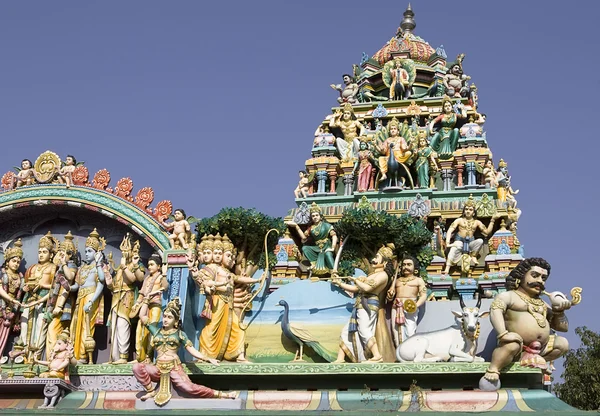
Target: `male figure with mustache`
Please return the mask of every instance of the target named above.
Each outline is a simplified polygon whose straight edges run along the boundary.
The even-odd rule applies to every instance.
[[[554,293],[551,306],[547,304],[540,297],[545,288],[545,283],[550,273],[550,265],[543,258],[529,258],[520,262],[518,266],[512,270],[506,280],[507,291],[496,296],[490,308],[490,320],[497,334],[498,344],[493,353],[490,365],[479,386],[488,390],[494,390],[500,387],[499,378],[500,370],[519,357],[522,365],[537,367],[549,371],[551,366],[546,363],[558,358],[567,352],[569,348],[567,339],[551,333],[551,329],[565,333],[568,329],[568,322],[564,312],[571,307],[571,302],[563,295]]]

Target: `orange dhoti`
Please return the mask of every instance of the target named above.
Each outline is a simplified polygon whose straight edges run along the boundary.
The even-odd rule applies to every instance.
[[[239,319],[233,308],[232,292],[227,294],[216,294],[212,296],[212,315],[200,335],[200,349],[202,353],[211,358],[222,360],[235,360],[238,356],[244,352],[244,333],[241,329],[239,323]]]

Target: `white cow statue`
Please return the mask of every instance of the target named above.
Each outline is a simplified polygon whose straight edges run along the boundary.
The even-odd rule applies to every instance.
[[[480,328],[479,319],[488,316],[489,312],[480,313],[481,297],[480,295],[476,307],[467,307],[460,296],[460,304],[463,312],[452,311],[456,318],[457,323],[447,328],[435,331],[415,334],[399,345],[396,351],[396,357],[399,362],[431,362],[448,361],[463,362],[484,361],[483,357],[475,357]]]

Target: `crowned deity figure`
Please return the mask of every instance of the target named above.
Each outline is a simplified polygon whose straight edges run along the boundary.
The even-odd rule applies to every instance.
[[[46,357],[50,356],[58,336],[70,327],[72,316],[73,297],[71,290],[80,262],[79,255],[74,243],[74,237],[69,230],[54,257],[54,263],[58,266],[46,306],[46,319],[50,319],[46,343]]]
[[[91,363],[91,357],[95,347],[94,335],[96,323],[102,321],[103,313],[100,309],[101,299],[105,283],[105,275],[110,272],[105,266],[103,260],[103,251],[106,245],[105,241],[94,228],[86,240],[83,264],[77,272],[74,285],[70,289],[77,292],[76,301],[70,329],[73,342],[75,359],[81,363]]]
[[[456,61],[450,64],[448,72],[443,77],[443,83],[446,90],[446,94],[454,98],[467,97],[469,94],[469,89],[466,82],[472,78],[464,74],[462,66],[462,62],[465,56],[464,54],[458,54]]]
[[[132,307],[129,317],[133,318],[139,315],[138,325],[136,329],[136,357],[139,362],[150,362],[154,353],[151,343],[151,334],[146,325],[155,325],[160,322],[162,310],[162,293],[167,290],[169,286],[166,276],[166,270],[163,270],[163,264],[161,256],[157,254],[152,254],[148,260],[148,273],[143,279],[143,284],[135,303]]]
[[[446,235],[446,245],[449,249],[444,274],[448,274],[451,266],[455,265],[461,262],[462,272],[468,272],[472,266],[477,266],[478,262],[478,255],[480,250],[483,245],[483,239],[479,238],[475,239],[475,232],[479,230],[486,237],[492,233],[495,221],[500,216],[497,213],[493,215],[488,226],[486,228],[481,221],[477,219],[477,212],[474,201],[471,195],[463,207],[461,218],[456,218],[448,229]],[[453,236],[455,241],[450,242]]]
[[[348,103],[352,104],[357,103],[357,95],[359,91],[359,88],[353,76],[349,74],[344,74],[343,77],[344,87],[340,84],[331,84],[330,87],[335,90],[339,92],[340,96],[337,100],[339,104]]]
[[[350,103],[345,103],[342,111],[338,110],[337,109],[330,121],[329,126],[331,128],[339,128],[343,134],[343,138],[336,138],[336,144],[339,153],[342,160],[349,160],[357,155],[359,148],[359,142],[358,137],[364,135],[365,128],[363,124],[358,120]]]
[[[417,135],[418,146],[416,152],[417,158],[414,164],[417,175],[418,184],[420,188],[435,188],[434,178],[434,174],[440,169],[435,158],[435,153],[427,141],[427,130],[419,128]]]
[[[412,153],[405,139],[400,134],[400,125],[397,119],[395,117],[387,124],[388,137],[377,147],[381,155],[378,160],[381,173],[380,181],[387,179],[388,165],[388,160],[391,152],[396,162],[401,163],[406,163],[411,157]]]
[[[357,188],[358,192],[367,192],[371,187],[371,181],[373,170],[373,164],[376,163],[366,137],[360,137],[360,145],[357,159],[355,163],[354,171],[358,170],[358,179]]]
[[[393,340],[395,347],[412,335],[416,333],[419,308],[426,302],[427,296],[427,289],[426,284],[422,278],[418,276],[419,267],[419,263],[417,259],[411,256],[405,256],[401,262],[401,276],[397,277],[387,293],[387,301],[393,301],[391,315]]]
[[[139,252],[140,246],[139,241],[135,241],[132,246],[131,237],[127,232],[120,246],[121,254],[120,264],[116,272],[114,277],[109,273],[105,275],[106,284],[112,295],[112,301],[109,316],[110,338],[111,348],[109,358],[109,363],[115,365],[127,363],[129,354],[130,344],[131,325],[130,316],[134,301],[135,283],[143,281],[145,269],[141,262]]]
[[[580,301],[580,293],[571,302],[560,292],[545,293],[545,286],[550,273],[550,264],[542,258],[528,258],[521,261],[510,273],[506,280],[507,291],[496,296],[490,307],[490,319],[493,327],[497,334],[498,346],[494,349],[489,367],[480,383],[482,389],[495,390],[500,387],[499,378],[501,370],[515,360],[519,360],[522,365],[540,368],[549,373],[552,369],[548,362],[555,360],[566,353],[570,349],[566,338],[556,335],[553,331],[564,332],[568,331],[568,321],[564,312]],[[542,294],[547,294],[551,301],[550,306],[540,298]]]
[[[401,59],[395,59],[393,69],[390,70],[390,75],[391,83],[389,93],[389,100],[402,100],[408,98],[411,93],[411,89],[409,83],[409,75],[407,71],[403,68]]]
[[[334,255],[337,244],[338,238],[332,225],[323,218],[321,209],[314,201],[310,207],[311,225],[306,231],[302,231],[299,225],[292,221],[285,222],[290,229],[295,229],[302,242],[302,251],[305,257],[310,261],[312,273],[317,276],[329,273],[334,267]]]
[[[344,363],[346,356],[353,363],[367,361],[373,363],[379,363],[384,361],[384,356],[390,356],[389,350],[391,343],[385,323],[385,309],[381,307],[385,299],[385,289],[393,276],[395,256],[393,243],[380,248],[371,262],[373,270],[368,276],[354,277],[343,277],[352,281],[354,285],[343,283],[340,277],[334,276],[331,283],[344,290],[355,294],[355,303],[349,323],[344,326],[340,338],[340,346],[335,363]]]
[[[457,112],[454,111],[451,99],[445,95],[442,102],[442,113],[432,120],[429,126],[429,131],[432,136],[431,143],[431,148],[438,153],[439,159],[446,160],[453,158],[453,154],[457,147],[459,138],[459,130],[456,126],[459,117],[463,119],[467,117],[466,108],[461,104],[457,104]],[[434,128],[436,124],[441,125],[437,133]]]
[[[67,378],[70,363],[76,364],[73,353],[73,347],[68,329],[66,329],[58,335],[53,347],[47,357],[47,361],[44,361],[34,358],[35,363],[41,365],[46,366],[47,370],[40,373],[39,378],[56,378],[64,380]]]
[[[21,317],[21,335],[20,344],[26,347],[29,353],[33,353],[36,358],[40,358],[46,343],[46,339],[48,328],[48,322],[45,318],[46,306],[53,280],[57,270],[57,266],[52,261],[58,247],[58,242],[49,232],[39,240],[38,257],[38,263],[32,266],[26,271],[23,289],[25,296],[22,303],[23,307],[23,311]],[[28,362],[34,358],[31,355],[27,354]]]
[[[501,201],[511,208],[516,209],[517,202],[514,196],[518,194],[519,190],[513,190],[511,183],[511,177],[508,173],[507,167],[507,163],[501,158],[498,165],[498,169],[496,173],[497,197]]]
[[[10,333],[19,329],[18,320],[19,309],[21,305],[20,301],[23,295],[23,276],[19,270],[23,257],[22,242],[19,238],[13,245],[4,252],[4,262],[0,270],[0,356],[2,358]]]

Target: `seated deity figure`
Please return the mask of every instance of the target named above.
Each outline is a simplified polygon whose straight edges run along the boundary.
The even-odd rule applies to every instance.
[[[77,292],[75,306],[70,328],[73,343],[75,360],[83,364],[91,363],[91,357],[95,347],[94,336],[96,324],[102,322],[104,310],[100,310],[101,298],[105,283],[105,276],[109,271],[105,268],[103,252],[106,245],[105,239],[101,237],[95,228],[86,239],[83,264],[79,269],[75,278],[75,283],[71,287],[71,292]]]
[[[565,354],[570,349],[566,338],[556,335],[552,331],[566,332],[568,328],[568,321],[564,313],[573,305],[564,294],[557,292],[550,293],[551,305],[549,305],[540,298],[545,292],[546,282],[550,273],[550,264],[542,258],[527,258],[519,263],[510,273],[506,280],[507,291],[496,296],[490,307],[490,319],[493,327],[497,334],[498,346],[494,349],[489,367],[479,384],[482,389],[495,390],[500,387],[499,379],[501,370],[515,360],[520,360],[521,365],[541,368],[547,372],[551,372],[551,366],[547,364]]]
[[[307,198],[308,194],[309,188],[308,184],[309,182],[308,178],[309,176],[307,172],[302,170],[303,171],[299,171],[299,178],[300,176],[299,182],[295,190],[294,191],[295,198]]]
[[[130,344],[131,325],[130,316],[134,301],[135,283],[143,281],[145,270],[140,260],[139,250],[140,246],[137,240],[132,246],[131,241],[131,237],[128,232],[120,245],[121,253],[121,257],[120,264],[113,278],[110,273],[105,276],[106,284],[112,295],[112,301],[109,315],[110,341],[111,347],[108,364],[117,365],[127,363],[129,354]]]
[[[448,274],[451,266],[455,265],[461,262],[462,270],[466,271],[470,270],[471,266],[477,266],[478,262],[478,255],[483,243],[483,239],[479,238],[475,239],[474,233],[479,229],[484,236],[490,235],[494,226],[495,220],[500,216],[494,213],[488,226],[486,228],[481,221],[477,219],[477,212],[473,198],[470,196],[463,208],[461,217],[455,220],[448,229],[446,235],[446,245],[449,249],[444,274]],[[455,241],[450,242],[453,236]]]
[[[28,159],[23,159],[21,163],[21,168],[17,174],[14,179],[13,188],[27,185],[31,185],[35,183],[35,175],[33,167],[33,163]]]
[[[177,389],[191,396],[201,398],[235,398],[235,393],[226,393],[193,383],[184,371],[179,358],[179,352],[182,347],[196,359],[208,362],[214,365],[218,365],[218,361],[195,349],[185,333],[181,329],[181,305],[178,297],[168,303],[163,313],[161,329],[157,324],[148,324],[148,329],[152,335],[152,346],[156,353],[155,364],[149,363],[134,363],[132,372],[140,384],[144,387],[146,394],[141,397],[142,402],[152,397],[157,405],[163,406],[169,402],[172,396],[171,391],[171,383]],[[159,386],[153,387],[152,382],[157,382]]]
[[[23,294],[23,275],[19,272],[19,268],[23,259],[22,240],[18,239],[13,245],[4,252],[4,262],[0,270],[0,358],[2,358],[10,333],[19,331],[18,320],[19,310]]]
[[[456,106],[460,112],[454,112],[451,99],[445,95],[442,102],[442,113],[432,120],[429,126],[429,132],[432,137],[431,142],[431,148],[437,152],[439,159],[444,160],[452,159],[458,144],[459,136],[459,130],[456,126],[458,118],[467,118],[466,110],[462,104]],[[441,125],[437,133],[434,128],[436,124]]]
[[[51,352],[58,337],[64,331],[69,329],[72,316],[73,297],[71,295],[71,285],[73,285],[80,261],[79,256],[74,243],[74,237],[69,230],[54,257],[54,263],[58,266],[46,306],[47,315],[52,317],[48,325],[48,330],[46,342],[46,357],[49,357]]]
[[[349,74],[344,74],[343,77],[344,87],[342,88],[341,84],[331,84],[330,87],[340,93],[340,96],[337,100],[339,104],[348,103],[352,104],[357,103],[357,96],[359,89],[358,85],[355,80],[354,77]]]
[[[448,71],[443,78],[443,82],[447,95],[455,98],[466,97],[469,93],[469,89],[466,82],[472,78],[464,74],[462,66],[462,62],[464,59],[465,54],[459,54],[455,62],[451,63]]]
[[[381,247],[371,262],[374,271],[367,276],[357,277],[344,277],[353,281],[354,285],[343,283],[338,276],[334,276],[331,282],[342,289],[355,294],[355,303],[349,323],[342,329],[340,340],[340,348],[335,363],[344,363],[347,356],[354,363],[367,361],[373,363],[383,362],[383,355],[384,340],[376,338],[378,324],[385,325],[385,318],[379,318],[381,306],[384,301],[383,297],[387,285],[393,274],[395,256],[393,252],[394,248],[393,244]]]
[[[188,249],[188,242],[191,229],[190,225],[186,219],[186,215],[184,210],[180,209],[176,209],[174,212],[174,221],[170,223],[164,223],[163,221],[163,226],[169,230],[172,230],[172,234],[169,235],[169,240],[171,245],[171,249],[175,249],[178,243],[184,249]]]
[[[485,164],[482,170],[482,174],[484,179],[484,183],[487,188],[497,188],[498,184],[497,179],[497,173],[493,163],[492,159],[488,159]]]
[[[39,378],[56,378],[64,380],[67,378],[70,363],[76,364],[73,353],[73,346],[70,339],[68,328],[58,335],[57,339],[48,356],[46,361],[39,360],[34,357],[34,363],[41,365],[46,366],[47,370],[39,374]]]
[[[382,156],[379,157],[379,166],[381,173],[380,181],[387,179],[388,165],[388,160],[391,151],[397,163],[406,163],[412,155],[412,153],[405,139],[399,134],[400,130],[400,126],[398,121],[395,117],[387,124],[387,129],[389,135],[385,141],[378,146],[378,149]]]
[[[343,107],[343,111],[337,110],[336,111],[330,121],[329,126],[331,128],[339,128],[343,134],[343,138],[336,138],[336,144],[341,160],[349,160],[353,158],[358,154],[359,146],[359,142],[358,137],[363,136],[365,131],[363,124],[358,120],[350,103],[346,103]]]
[[[387,297],[388,302],[393,300],[391,315],[393,340],[396,348],[402,342],[416,333],[419,308],[426,302],[427,296],[427,291],[426,284],[422,278],[418,276],[419,266],[418,260],[410,256],[405,256],[401,262],[401,276],[397,277],[392,287],[388,290]]]
[[[21,317],[21,333],[20,344],[27,348],[27,361],[32,362],[34,357],[40,358],[46,346],[46,338],[48,330],[48,322],[44,319],[46,310],[46,303],[49,298],[50,291],[57,267],[52,261],[58,247],[58,242],[49,232],[39,240],[38,257],[38,263],[32,266],[26,271],[23,289],[25,296],[22,303],[23,307],[23,311]]]
[[[338,239],[334,229],[330,223],[323,219],[321,208],[316,203],[312,203],[310,210],[312,224],[305,232],[295,222],[291,221],[285,222],[289,228],[294,229],[302,241],[302,251],[305,257],[310,261],[312,273],[316,276],[327,274],[334,268],[334,254]],[[312,239],[311,244],[304,244],[310,241]]]
[[[200,350],[206,356],[214,359],[241,362],[248,362],[245,356],[244,333],[240,328],[238,315],[234,312],[234,289],[235,275],[227,269],[233,265],[233,246],[226,239],[225,243],[222,236],[216,235],[212,244],[212,263],[207,265],[198,271],[199,275],[198,280],[205,289],[208,288],[215,293],[208,296],[202,316],[206,318],[207,322],[200,335]]]
[[[157,254],[152,254],[148,260],[148,274],[144,277],[143,284],[135,303],[132,307],[128,317],[133,318],[139,315],[138,325],[136,329],[136,357],[138,362],[150,362],[154,353],[151,344],[151,335],[147,328],[147,325],[159,324],[162,311],[162,295],[169,287],[163,265],[161,256]]]
[[[73,185],[73,180],[72,176],[77,166],[77,163],[75,157],[71,155],[67,155],[63,166],[58,170],[57,174],[57,178],[60,183],[66,184],[66,187],[69,188]]]

